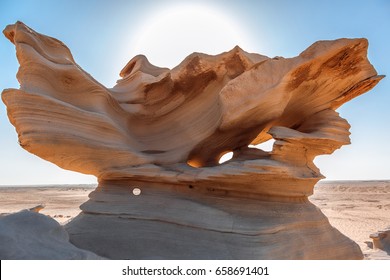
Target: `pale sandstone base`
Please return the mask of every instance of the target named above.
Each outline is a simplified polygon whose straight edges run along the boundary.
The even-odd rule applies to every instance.
[[[117,182],[102,182],[96,190],[90,194],[90,200],[80,207],[84,211],[66,226],[72,243],[78,247],[92,251],[102,256],[112,259],[362,259],[363,255],[358,245],[331,226],[320,210],[305,198],[245,197],[230,197],[228,192],[224,195],[215,188],[184,185],[168,185],[129,181],[119,181]],[[140,195],[133,195],[133,189],[138,187],[141,191]]]
[[[53,219],[42,214],[26,210],[7,215],[0,216],[0,259],[3,260],[84,260],[99,260],[103,258],[90,252],[77,248],[69,242],[69,235],[59,223]]]

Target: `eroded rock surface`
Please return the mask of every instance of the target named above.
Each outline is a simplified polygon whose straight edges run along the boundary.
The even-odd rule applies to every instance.
[[[385,251],[389,254],[390,254],[390,228],[388,228],[388,229],[380,231],[379,231],[376,233],[371,234],[370,237],[373,241],[373,248],[375,249],[379,249]]]
[[[69,235],[61,225],[53,219],[33,211],[24,210],[19,212],[0,217],[0,259],[4,260],[21,259],[27,260],[74,259],[87,259],[94,260],[103,258],[91,252],[77,248],[69,242]]]
[[[155,67],[142,55],[134,57],[120,73],[121,78],[113,88],[104,87],[76,64],[69,50],[62,42],[34,31],[21,22],[6,27],[4,34],[15,45],[20,66],[17,76],[21,89],[5,89],[2,98],[8,109],[9,119],[16,128],[21,147],[63,168],[97,176],[100,184],[87,203],[81,206],[83,213],[68,226],[73,243],[112,258],[362,258],[359,247],[330,226],[325,216],[306,199],[312,193],[314,184],[323,177],[313,162],[316,155],[329,154],[349,142],[349,124],[335,110],[344,103],[374,87],[381,78],[367,59],[368,42],[364,39],[344,39],[316,42],[295,58],[273,58],[246,52],[237,47],[228,52],[213,56],[194,52],[174,69]],[[276,140],[271,153],[247,146],[264,142],[272,138]],[[233,158],[219,166],[218,161],[223,154],[233,151]],[[141,195],[133,196],[131,190],[136,187],[141,189]],[[138,253],[153,243],[153,249]]]

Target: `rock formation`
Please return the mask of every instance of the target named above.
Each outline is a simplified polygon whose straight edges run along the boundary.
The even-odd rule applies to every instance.
[[[329,154],[349,142],[349,124],[335,110],[341,105],[374,87],[381,78],[367,59],[368,42],[364,39],[344,39],[316,42],[295,58],[268,57],[246,52],[237,47],[228,52],[213,56],[195,52],[173,69],[155,67],[142,55],[134,57],[120,73],[121,78],[113,88],[104,87],[76,64],[69,49],[60,41],[38,33],[19,22],[6,28],[3,33],[15,46],[20,66],[17,76],[21,89],[5,89],[2,95],[11,122],[16,128],[21,146],[28,151],[63,168],[97,176],[100,185],[90,196],[90,200],[81,206],[83,212],[67,226],[73,244],[110,258],[217,259],[348,259],[363,258],[357,245],[330,226],[326,217],[306,198],[312,194],[314,184],[323,177],[313,162],[316,155]],[[247,146],[264,142],[272,138],[276,140],[271,153]],[[220,157],[231,150],[234,158],[222,164],[218,164]]]
[[[383,230],[377,232],[370,235],[370,237],[373,241],[373,248],[376,249],[382,250],[386,252],[390,255],[390,228]]]
[[[0,217],[0,259],[4,260],[17,259],[31,260],[36,259],[42,260],[43,259],[103,259],[91,252],[77,248],[69,242],[69,235],[61,225],[53,219],[38,213],[33,210],[33,211],[24,210],[16,213]]]

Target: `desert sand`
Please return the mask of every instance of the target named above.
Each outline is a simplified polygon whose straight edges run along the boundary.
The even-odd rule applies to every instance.
[[[321,181],[314,187],[314,195],[310,197],[311,202],[318,206],[329,219],[331,225],[356,242],[361,248],[364,254],[365,259],[390,259],[390,252],[386,252],[378,249],[372,249],[372,240],[369,236],[374,233],[390,227],[390,181]],[[80,213],[79,205],[88,200],[88,195],[97,186],[93,185],[59,185],[55,186],[14,187],[8,186],[0,187],[0,215],[17,212],[23,209],[27,209],[43,204],[46,206],[39,212],[53,218],[63,225]]]
[[[365,259],[390,259],[390,253],[372,249],[372,240],[369,236],[376,232],[390,228],[390,181],[322,181],[317,184],[314,189],[314,195],[309,198],[315,205],[319,207],[328,218],[331,224],[346,236],[358,243],[364,254]]]
[[[97,185],[49,185],[45,186],[4,186],[0,187],[0,215],[3,215],[17,212],[24,209],[29,209],[42,204],[45,207],[39,212],[57,220],[60,224],[64,224],[71,219],[78,215],[80,212],[79,206],[83,203],[88,200],[88,195]]]

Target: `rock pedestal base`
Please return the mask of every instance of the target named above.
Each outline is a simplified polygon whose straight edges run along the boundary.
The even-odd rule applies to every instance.
[[[66,226],[72,242],[78,247],[92,251],[99,255],[112,259],[362,259],[363,255],[358,245],[343,235],[329,224],[328,220],[321,211],[304,197],[300,198],[255,196],[245,197],[236,197],[221,193],[218,188],[202,187],[187,185],[172,185],[130,181],[118,181],[116,182],[102,182],[95,191],[90,194],[90,200],[81,206],[83,212]]]

